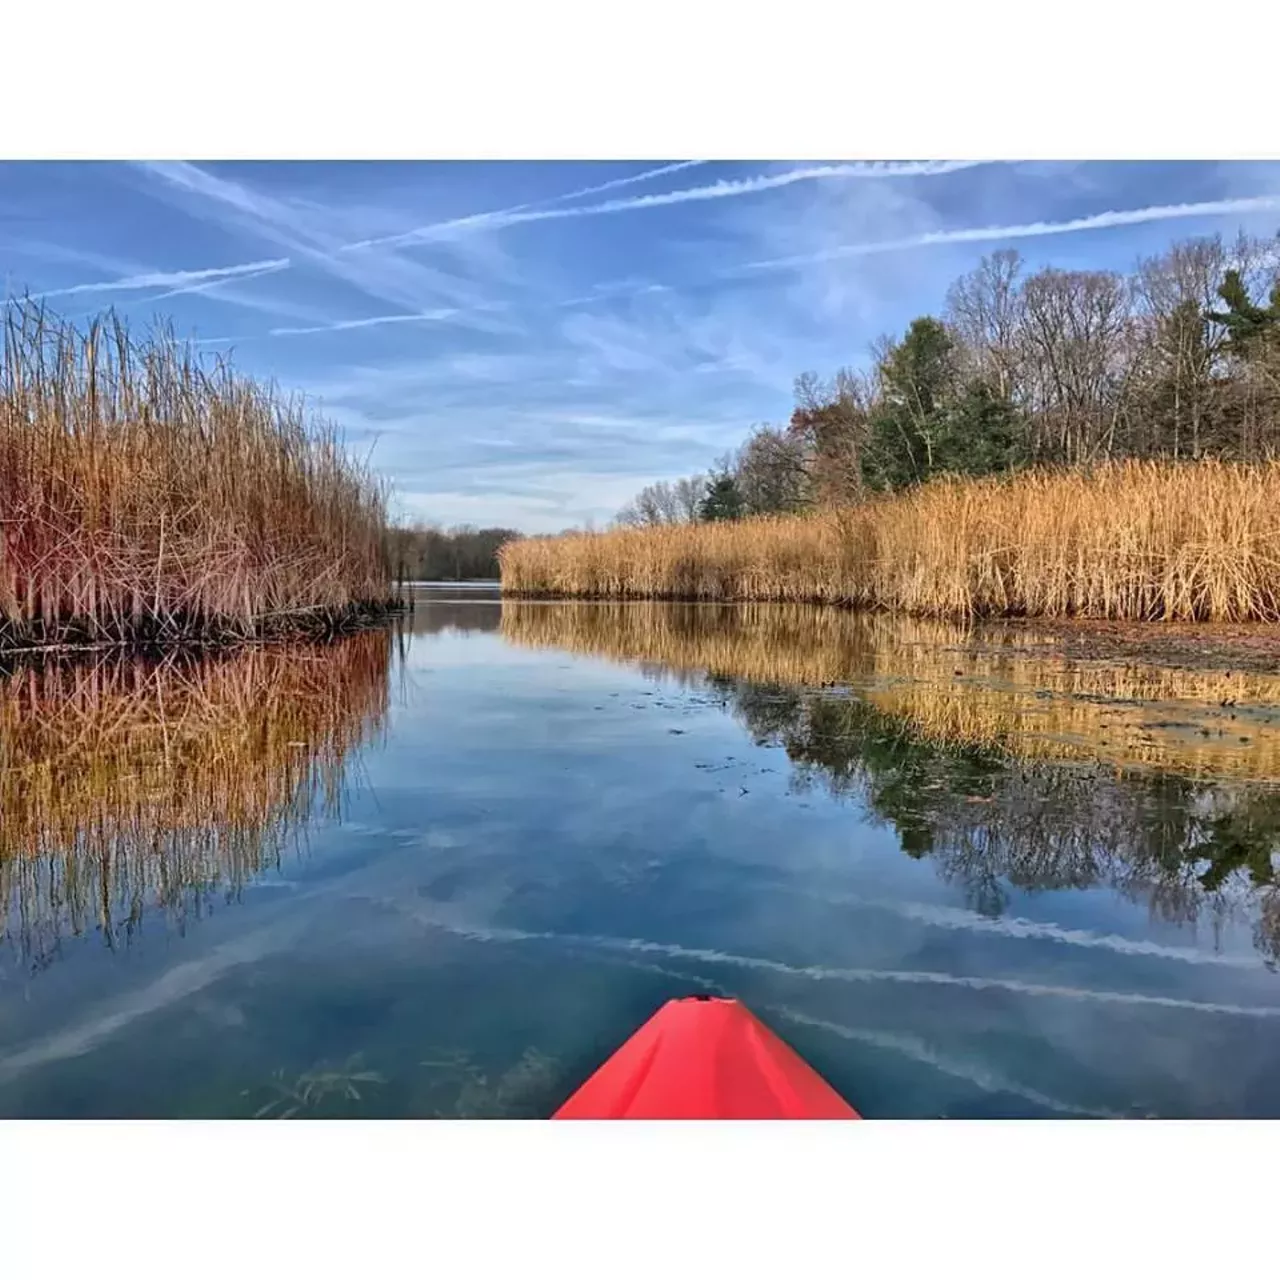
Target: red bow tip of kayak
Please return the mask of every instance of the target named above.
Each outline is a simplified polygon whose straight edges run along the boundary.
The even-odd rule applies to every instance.
[[[553,1115],[557,1119],[859,1119],[858,1113],[796,1053],[736,999],[698,996],[669,1000],[586,1081]]]

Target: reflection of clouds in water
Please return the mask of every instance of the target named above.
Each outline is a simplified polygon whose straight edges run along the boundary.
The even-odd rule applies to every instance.
[[[1099,1108],[1087,1108],[1046,1094],[1012,1080],[978,1063],[964,1061],[942,1054],[917,1037],[847,1026],[811,1016],[784,1006],[762,1006],[760,1011],[809,1027],[822,1030],[848,1040],[902,1055],[993,1094],[1008,1094],[1061,1114],[1092,1118],[1122,1118],[1121,1113]]]
[[[1077,947],[1103,950],[1119,955],[1163,959],[1196,965],[1209,965],[1257,971],[1267,967],[1259,955],[1225,953],[1190,947],[1181,947],[1076,928],[1068,928],[1049,922],[1016,917],[988,917],[971,910],[921,902],[882,900],[835,892],[819,892],[783,885],[769,885],[767,890],[798,893],[827,902],[887,912],[931,927],[969,932],[1016,940],[1046,941]]]
[[[1274,1105],[1265,1059],[1280,1012],[1257,959],[1143,921],[1143,884],[1106,878],[1114,870],[1160,868],[1130,834],[1152,831],[1151,848],[1182,849],[1187,840],[1162,817],[1200,799],[1076,773],[1071,788],[1050,789],[998,762],[1009,805],[968,803],[983,778],[959,754],[900,739],[898,721],[820,713],[835,694],[755,689],[731,720],[713,699],[662,691],[646,698],[635,674],[590,662],[568,674],[538,653],[512,665],[488,637],[447,638],[435,647],[456,657],[423,685],[420,710],[396,712],[389,754],[369,754],[371,788],[348,822],[317,822],[306,863],[260,883],[264,892],[222,927],[258,933],[257,920],[287,921],[303,901],[324,905],[324,928],[307,934],[308,983],[283,949],[216,985],[237,963],[204,934],[161,956],[149,945],[84,988],[91,958],[70,962],[65,984],[44,977],[22,1040],[0,1050],[0,1080],[25,1072],[16,1100],[64,1097],[71,1076],[113,1099],[124,1083],[96,1076],[118,1057],[152,1053],[151,1074],[208,1041],[212,1055],[254,1056],[260,1040],[374,1035],[395,1055],[409,1035],[452,1034],[487,1067],[517,1035],[549,1035],[549,1050],[620,1019],[619,1005],[642,991],[737,990],[763,1014],[772,1002],[814,1025],[814,1050],[865,1073],[884,1109],[972,1111],[1085,1114],[1084,1102],[1169,1114],[1257,1113]],[[998,919],[961,908],[959,892],[938,884],[939,843],[918,861],[902,856],[897,819],[922,810],[943,843],[952,830],[965,836],[954,880],[972,866],[1001,878],[1021,914]],[[795,752],[837,772],[870,753],[869,789],[801,806],[783,794],[791,769],[782,749],[759,750],[743,731],[781,727]],[[1191,813],[1193,834],[1221,815],[1235,834],[1267,813],[1233,804]],[[484,984],[478,1011],[455,1023],[453,997]],[[1059,887],[1097,889],[1031,898],[1038,874]],[[421,1006],[410,1019],[392,997],[410,986]],[[263,984],[239,1011],[232,1006],[248,976]],[[96,1054],[42,1077],[37,1064]],[[386,1023],[367,1033],[363,1019],[386,1009]],[[193,957],[157,982],[158,964]],[[1044,777],[1066,776],[1059,763],[1039,763]],[[471,948],[456,937],[516,945]],[[243,1033],[219,1028],[248,1012]],[[1226,885],[1249,897],[1239,872]]]
[[[1184,999],[1176,997],[1025,982],[1015,979],[953,974],[929,970],[898,970],[819,966],[798,966],[767,958],[640,939],[524,930],[466,922],[459,913],[427,910],[384,899],[379,904],[407,916],[428,927],[440,929],[471,940],[490,942],[548,942],[626,952],[662,955],[666,957],[745,968],[816,981],[937,985],[979,991],[1003,991],[1024,996],[1138,1006],[1265,1019],[1280,1018],[1280,1006],[1254,1006]]]
[[[259,962],[294,948],[314,921],[314,907],[326,911],[334,905],[333,895],[356,887],[373,885],[395,892],[412,892],[401,865],[389,854],[335,880],[304,889],[289,882],[274,882],[293,891],[260,909],[258,918],[265,923],[237,938],[214,946],[202,956],[177,963],[141,989],[91,1007],[77,1022],[0,1058],[0,1084],[6,1084],[32,1069],[87,1054],[143,1019],[198,995],[234,969]],[[237,1007],[209,1000],[200,1007],[209,1019],[228,1028],[244,1026],[244,1013]],[[365,824],[345,824],[349,830],[358,825],[366,836],[385,832],[386,828]],[[264,888],[268,881],[253,887]]]
[[[964,1061],[941,1053],[917,1037],[863,1028],[855,1028],[814,1017],[787,1006],[761,1005],[753,1007],[758,1014],[777,1017],[908,1058],[992,1094],[1007,1094],[1060,1114],[1091,1118],[1121,1118],[1121,1113],[1102,1108],[1089,1108],[1051,1096],[1015,1081],[976,1062]],[[720,983],[702,976],[640,961],[616,957],[600,957],[607,962],[622,964],[628,968],[672,979],[681,985],[683,991],[693,987],[723,995],[730,994]]]
[[[239,1006],[223,1002],[204,1000],[196,1004],[194,1011],[217,1027],[239,1029],[247,1024],[246,1016]]]
[[[421,843],[428,848],[437,849],[453,849],[465,843],[465,838],[447,830],[431,828],[421,838]]]
[[[570,953],[651,973],[674,980],[678,994],[693,987],[730,993],[732,988],[704,974],[674,969],[652,961],[649,957],[725,966],[819,982],[938,984],[980,991],[996,990],[1026,997],[1045,998],[1082,1009],[1093,1003],[1125,1007],[1137,1006],[1193,1014],[1265,1018],[1280,1017],[1280,1008],[1196,1001],[1116,991],[1104,991],[930,972],[793,966],[767,958],[644,940],[531,931],[484,924],[449,904],[384,902],[380,904],[425,928],[439,930],[477,942],[553,944]],[[793,1006],[761,1003],[757,1012],[772,1012],[843,1038],[906,1057],[993,1095],[1002,1093],[1064,1115],[1109,1117],[1123,1114],[1105,1106],[1085,1106],[1022,1083],[968,1055],[945,1052],[910,1032],[854,1027],[805,1014]],[[1088,1034],[1087,1025],[1048,1011],[1047,1005],[1034,1019],[1020,1019],[1025,1032],[1034,1021],[1040,1034],[1076,1045]],[[1182,1075],[1181,1063],[1161,1058],[1162,1075]],[[1150,1108],[1136,1103],[1127,1115]]]
[[[251,964],[293,945],[302,930],[298,922],[282,921],[216,947],[202,957],[176,964],[148,986],[92,1011],[84,1020],[0,1059],[0,1083],[6,1083],[34,1068],[86,1054],[140,1019],[199,993],[235,967]]]

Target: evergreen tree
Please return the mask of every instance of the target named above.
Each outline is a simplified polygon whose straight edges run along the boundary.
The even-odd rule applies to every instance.
[[[914,320],[900,343],[890,345],[880,360],[879,372],[883,395],[869,417],[869,446],[864,466],[867,482],[877,488],[895,488],[926,480],[938,467],[937,449],[945,430],[946,402],[955,378],[954,341],[943,323],[928,315]]]
[[[985,475],[1005,470],[1022,462],[1022,422],[1016,407],[994,387],[981,379],[967,382],[950,404],[942,407],[934,452],[934,471],[947,471],[971,475]]]
[[[1218,288],[1218,295],[1227,306],[1224,312],[1209,312],[1209,318],[1227,329],[1227,349],[1242,359],[1248,359],[1257,354],[1267,339],[1280,331],[1280,279],[1273,285],[1268,306],[1263,307],[1253,303],[1239,271],[1233,268],[1226,272],[1222,285]]]
[[[737,520],[744,514],[744,506],[742,496],[735,478],[731,473],[721,473],[708,481],[699,511],[700,519],[704,521]]]

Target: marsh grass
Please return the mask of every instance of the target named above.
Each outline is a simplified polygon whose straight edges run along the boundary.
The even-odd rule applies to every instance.
[[[1022,616],[1235,622],[1280,620],[1280,462],[1248,465],[1208,461],[1184,464],[1128,461],[1079,470],[1029,471],[988,479],[945,479],[849,508],[806,515],[532,538],[507,544],[500,551],[503,592],[515,596],[779,601],[856,605],[940,617]]]
[[[997,750],[1014,758],[1101,761],[1120,767],[1167,768],[1190,776],[1280,780],[1280,676],[1236,671],[1191,670],[1130,662],[1068,660],[1057,655],[1036,633],[979,629],[942,620],[794,605],[696,605],[641,602],[506,602],[502,609],[502,634],[514,643],[601,656],[684,673],[706,672],[739,680],[799,687],[841,685],[887,714],[899,716],[930,741]]]
[[[383,484],[344,451],[334,428],[310,415],[303,404],[233,372],[226,363],[203,364],[166,332],[136,342],[114,317],[93,322],[83,333],[28,302],[4,308],[0,384],[0,650],[56,645],[224,643],[281,632],[331,632],[391,607]]]
[[[90,662],[32,662],[0,677],[0,934],[37,962],[56,953],[60,938],[96,927],[109,945],[138,927],[148,907],[185,921],[215,892],[232,894],[277,862],[313,814],[336,814],[350,753],[380,731],[388,704],[392,636],[388,629],[369,629],[329,644],[293,642],[147,661],[115,650]]]

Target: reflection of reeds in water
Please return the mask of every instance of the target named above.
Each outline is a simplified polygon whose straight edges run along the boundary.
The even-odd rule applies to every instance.
[[[25,955],[47,956],[66,932],[80,932],[96,923],[108,941],[136,924],[150,903],[183,915],[215,888],[234,891],[274,860],[310,814],[337,804],[345,757],[380,725],[387,704],[391,633],[373,629],[331,645],[301,644],[245,649],[214,657],[142,661],[117,654],[91,665],[48,665],[21,669],[0,679],[0,932],[11,931]]]
[[[794,605],[701,605],[652,603],[508,602],[503,603],[502,632],[511,641],[753,681],[801,686],[847,684],[885,712],[907,718],[920,731],[938,740],[996,749],[1023,758],[1102,760],[1119,765],[1161,767],[1192,775],[1280,778],[1280,713],[1280,677],[1242,672],[1196,671],[1127,662],[1072,662],[1047,650],[1044,639],[1026,632],[976,631],[942,621]]]
[[[1262,956],[1280,961],[1280,890],[1275,886],[1272,856],[1280,829],[1280,791],[1245,784],[1246,778],[1280,778],[1280,732],[1264,723],[1250,727],[1251,743],[1187,735],[1177,724],[1220,724],[1222,699],[1280,703],[1280,677],[1071,662],[1043,652],[1037,638],[1023,633],[974,633],[937,623],[782,606],[544,605],[507,602],[502,627],[508,639],[636,662],[648,674],[673,673],[695,685],[715,687],[755,739],[784,746],[794,770],[793,785],[858,797],[869,812],[894,828],[905,852],[928,859],[983,914],[1001,915],[1011,886],[1030,891],[1106,886],[1148,905],[1159,918],[1182,923],[1248,920]],[[850,686],[857,696],[815,686]],[[1087,767],[1099,759],[1124,768]]]

